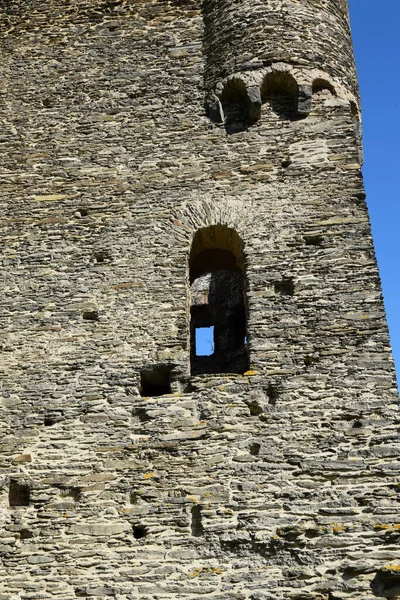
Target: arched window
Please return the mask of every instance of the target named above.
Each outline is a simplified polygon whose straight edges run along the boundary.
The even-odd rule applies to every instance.
[[[193,375],[208,373],[244,373],[248,368],[248,356],[246,332],[245,280],[244,275],[243,242],[237,233],[232,229],[222,225],[214,225],[197,231],[194,237],[190,254],[189,264],[191,288],[190,295],[190,333],[191,371]]]

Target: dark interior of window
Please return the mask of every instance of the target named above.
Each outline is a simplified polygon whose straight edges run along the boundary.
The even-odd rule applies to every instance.
[[[150,397],[159,396],[171,393],[171,367],[167,365],[154,365],[153,367],[142,370],[140,374],[140,388],[141,396],[146,397]]]

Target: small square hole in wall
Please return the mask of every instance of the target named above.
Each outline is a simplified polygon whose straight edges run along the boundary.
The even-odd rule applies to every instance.
[[[142,397],[150,397],[159,396],[171,393],[171,367],[168,365],[156,365],[154,367],[142,370],[140,374],[140,391]]]
[[[323,242],[323,238],[322,235],[314,234],[316,235],[305,235],[304,238],[305,245],[312,246],[321,246]]]
[[[93,310],[94,311],[84,311],[82,314],[82,318],[85,320],[94,321],[98,321],[99,319],[99,315],[97,311]]]
[[[83,217],[84,217],[88,216],[89,212],[88,208],[86,207],[80,207],[77,212],[78,216]]]
[[[294,293],[295,288],[293,279],[289,277],[286,278],[286,277],[281,280],[276,282],[275,283],[274,285],[275,293],[279,294],[291,296],[295,294]]]
[[[133,528],[133,535],[135,539],[140,539],[145,538],[148,532],[147,527],[142,525],[135,525]]]
[[[98,251],[93,254],[96,263],[103,263],[111,261],[111,254],[107,251]]]
[[[28,485],[19,482],[15,480],[11,480],[9,486],[9,506],[29,506],[30,498],[30,489]]]
[[[196,328],[195,333],[195,348],[196,356],[211,356],[214,352],[214,325],[209,327],[202,327]]]

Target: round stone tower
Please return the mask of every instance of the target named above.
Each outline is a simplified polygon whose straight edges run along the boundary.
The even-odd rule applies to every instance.
[[[280,0],[251,0],[247,2],[237,2],[233,0],[203,0],[203,12],[206,31],[204,48],[206,60],[206,86],[215,86],[220,80],[236,73],[262,69],[279,62],[296,67],[301,71],[314,71],[319,70],[345,88],[351,93],[357,95],[358,88],[352,46],[347,3],[346,0],[296,0],[292,1]]]
[[[0,33],[2,40],[1,145],[3,255],[0,434],[2,448],[0,600],[94,599],[145,600],[359,600],[397,597],[399,590],[398,395],[362,180],[359,97],[345,0],[83,0],[11,0],[0,7]]]
[[[351,40],[347,2],[340,0],[329,2],[322,0],[312,0],[289,2],[279,0],[268,2],[257,0],[244,3],[231,0],[204,0],[203,7],[205,31],[204,41],[206,104],[209,115],[216,121],[222,121],[232,109],[231,105],[241,103],[247,114],[247,125],[260,118],[262,104],[270,93],[281,95],[285,91],[293,96],[293,109],[298,115],[305,116],[312,110],[312,92],[326,89],[352,102],[353,112],[358,112],[358,86]]]

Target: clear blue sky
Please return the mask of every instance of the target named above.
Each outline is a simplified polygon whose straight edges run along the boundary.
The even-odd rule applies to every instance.
[[[352,32],[361,92],[363,124],[364,158],[364,165],[363,169],[376,253],[382,281],[383,291],[397,372],[400,380],[400,230],[399,176],[400,168],[399,160],[400,128],[400,0],[349,0]]]

